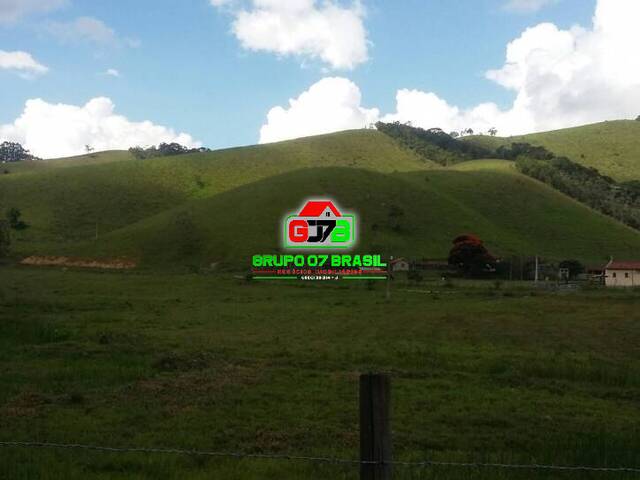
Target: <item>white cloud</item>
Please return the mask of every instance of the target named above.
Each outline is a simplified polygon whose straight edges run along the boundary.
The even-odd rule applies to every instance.
[[[283,56],[296,56],[304,58],[318,59],[335,69],[351,69],[368,60],[368,45],[367,34],[363,22],[365,11],[359,0],[355,0],[347,8],[335,0],[325,0],[321,2],[313,0],[210,0],[212,6],[230,8],[235,18],[231,29],[244,49],[255,51],[264,51]]]
[[[526,30],[507,46],[506,61],[502,68],[488,71],[487,78],[514,92],[515,99],[510,109],[502,110],[494,103],[486,103],[467,109],[452,106],[435,94],[406,90],[398,92],[396,113],[383,119],[409,120],[421,127],[438,127],[448,130],[457,130],[470,127],[477,131],[486,131],[493,125],[504,135],[556,129],[613,119],[636,117],[640,111],[640,59],[636,51],[636,27],[640,20],[640,3],[635,0],[599,0],[591,30],[579,27],[563,30],[550,23],[543,23]]]
[[[110,68],[106,70],[104,74],[108,76],[110,76],[118,78],[121,76],[119,71],[118,70],[113,68]]]
[[[49,22],[45,27],[45,31],[53,36],[63,43],[90,43],[104,47],[124,47],[137,48],[142,45],[139,39],[127,37],[123,38],[119,37],[115,30],[110,27],[102,21],[93,17],[79,17],[69,22]]]
[[[488,102],[466,108],[453,105],[435,93],[408,89],[400,89],[396,95],[396,111],[381,117],[382,121],[410,121],[413,125],[425,128],[438,127],[448,131],[470,128],[477,132],[484,132],[495,126],[501,135],[511,135],[564,128],[608,120],[637,117],[640,113],[640,56],[637,52],[637,27],[640,23],[640,0],[598,0],[592,26],[587,29],[578,26],[565,30],[550,23],[543,23],[526,30],[517,38],[508,44],[505,63],[501,68],[488,71],[486,77],[514,93],[515,99],[510,107],[502,109],[495,103]],[[304,109],[294,104],[287,110],[277,107],[270,112],[267,125],[263,127],[261,138],[287,138],[317,132],[317,122],[326,127],[325,131],[352,128],[359,122],[340,123],[347,110],[356,115],[360,110],[360,91],[351,83],[350,91],[357,92],[357,101],[332,103],[332,95],[340,95],[340,89],[333,86],[324,90],[318,102],[303,102]],[[264,135],[272,128],[276,131],[275,135]]]
[[[15,51],[11,52],[0,50],[0,69],[16,71],[22,76],[26,78],[44,74],[48,71],[47,67],[41,64],[34,59],[31,54],[23,51]]]
[[[525,131],[532,131],[533,123],[526,111],[514,110],[503,112],[494,103],[484,103],[468,109],[462,109],[448,103],[434,93],[415,90],[402,89],[396,93],[396,112],[382,117],[380,121],[387,122],[398,121],[402,123],[410,122],[415,126],[425,128],[439,127],[448,132],[471,128],[478,132],[485,132],[493,127],[497,127],[501,133],[505,133],[511,126],[516,124]]]
[[[47,29],[50,33],[61,41],[66,43],[75,41],[84,42],[86,41],[102,45],[113,45],[118,42],[116,32],[100,20],[92,17],[81,17],[69,22],[52,22],[48,24]]]
[[[135,145],[146,146],[166,142],[177,142],[188,147],[198,147],[202,145],[186,133],[177,133],[172,129],[154,124],[150,121],[132,122],[125,117],[114,113],[115,106],[109,98],[98,97],[92,99],[83,106],[78,106],[63,104],[50,104],[41,99],[31,99],[27,101],[23,112],[12,124],[0,125],[0,141],[7,140],[19,142],[37,156],[51,158],[75,155],[84,153],[86,144],[98,151],[113,149],[125,149]]]
[[[289,100],[288,109],[278,106],[271,109],[267,116],[267,123],[262,126],[260,133],[260,143],[265,143],[306,136],[333,132],[342,130],[362,128],[377,120],[379,113],[378,109],[369,109],[361,107],[361,93],[358,87],[351,81],[341,77],[327,77],[314,84],[297,98]]]
[[[68,0],[0,0],[0,23],[5,23],[12,22],[23,16],[33,13],[40,13],[50,11],[68,4]]]
[[[505,9],[511,11],[525,13],[530,13],[535,12],[550,4],[556,3],[559,0],[509,0],[505,5]]]

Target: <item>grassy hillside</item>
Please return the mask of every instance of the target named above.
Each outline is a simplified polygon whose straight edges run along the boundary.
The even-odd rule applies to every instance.
[[[22,244],[47,248],[52,244],[72,242],[95,237],[96,223],[100,235],[116,230],[194,199],[209,198],[219,193],[272,176],[302,168],[339,166],[361,168],[379,172],[410,171],[431,168],[429,164],[396,146],[390,139],[373,131],[360,130],[269,145],[230,149],[209,153],[138,160],[133,159],[127,152],[99,153],[99,163],[86,164],[94,160],[89,157],[12,165],[7,168],[17,172],[0,176],[0,211],[13,207],[20,208],[31,227],[19,237],[18,249]],[[295,207],[301,201],[296,198]]]
[[[510,137],[497,137],[481,136],[467,137],[463,141],[470,141],[486,147],[495,148],[515,142],[524,142],[543,146],[555,154],[561,156],[565,156],[583,165],[596,168],[602,173],[620,181],[640,180],[640,121],[622,121],[606,122],[555,131]]]
[[[121,161],[132,160],[133,156],[126,150],[114,150],[112,151],[98,152],[90,154],[71,157],[66,158],[52,159],[44,161],[27,161],[5,164],[1,165],[3,174],[12,174],[38,172],[53,169],[110,163]]]
[[[107,235],[99,241],[82,245],[82,252],[88,254],[113,255],[123,252],[141,259],[147,264],[172,264],[186,261],[195,264],[206,264],[214,261],[243,262],[252,254],[279,251],[279,223],[284,213],[295,209],[306,196],[331,195],[346,209],[358,212],[361,224],[358,249],[415,257],[445,257],[450,247],[451,239],[462,232],[473,231],[486,240],[489,247],[502,255],[517,254],[538,254],[555,258],[577,257],[592,261],[605,261],[609,256],[630,257],[640,248],[640,235],[537,182],[515,172],[507,161],[473,162],[455,170],[435,170],[427,172],[410,172],[388,175],[362,170],[343,168],[327,168],[296,171],[262,180],[210,198],[191,202]],[[404,213],[398,221],[389,216],[391,205],[400,207]]]
[[[101,161],[87,166],[87,158],[52,161],[50,165],[0,177],[0,208],[18,207],[31,227],[15,236],[14,251],[17,255],[38,254],[60,254],[90,256],[131,256],[150,266],[183,264],[205,265],[220,261],[243,266],[251,253],[279,251],[281,217],[294,210],[309,196],[331,196],[346,209],[358,212],[361,225],[358,249],[415,257],[445,257],[452,238],[461,233],[473,232],[485,239],[491,249],[500,255],[521,254],[561,258],[576,257],[589,261],[605,261],[610,255],[633,258],[640,247],[640,234],[569,199],[546,186],[517,173],[507,161],[473,161],[450,169],[438,168],[401,148],[379,132],[361,130],[274,144],[199,154],[141,160],[125,159],[122,152],[102,156]],[[396,219],[390,216],[391,207],[398,207],[403,214]]]

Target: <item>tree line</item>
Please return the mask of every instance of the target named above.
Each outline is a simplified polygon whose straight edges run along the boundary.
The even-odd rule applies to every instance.
[[[190,148],[173,142],[171,143],[161,143],[157,146],[153,146],[145,148],[138,146],[130,148],[129,151],[134,157],[138,159],[177,155],[201,152],[208,152],[212,150],[203,147],[199,148]],[[0,144],[0,163],[12,163],[21,161],[25,161],[42,160],[33,155],[18,142],[13,142],[5,141]],[[86,144],[85,149],[88,155],[94,152],[94,148]]]
[[[157,146],[153,146],[146,148],[138,146],[130,148],[129,151],[136,159],[144,159],[157,157],[181,155],[191,153],[197,153],[210,152],[211,150],[205,147],[195,148],[189,148],[174,142],[170,143],[161,143]]]
[[[379,131],[388,135],[404,147],[413,151],[426,160],[432,160],[442,165],[451,165],[469,160],[485,158],[496,158],[513,161],[520,172],[538,180],[598,211],[614,218],[629,226],[640,230],[640,181],[620,182],[600,173],[596,168],[586,167],[563,156],[558,156],[544,147],[522,142],[516,142],[493,149],[457,140],[452,136],[437,128],[426,130],[397,122],[388,124],[380,122],[376,125]]]
[[[13,142],[5,141],[0,144],[0,163],[10,163],[22,161],[35,160],[39,160],[39,158],[33,155],[18,142]]]
[[[491,150],[470,142],[460,142],[451,135],[438,128],[425,129],[414,127],[409,124],[403,124],[399,122],[388,123],[378,122],[375,127],[381,132],[389,136],[402,146],[414,152],[425,160],[433,161],[444,166],[451,165],[469,160],[485,158],[491,155]]]

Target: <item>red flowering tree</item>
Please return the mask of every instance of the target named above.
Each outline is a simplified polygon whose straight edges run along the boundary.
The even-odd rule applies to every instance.
[[[480,238],[472,234],[465,234],[457,237],[453,240],[453,247],[450,252],[448,260],[449,264],[456,267],[467,276],[474,276],[494,272],[496,267],[497,259],[487,249]]]

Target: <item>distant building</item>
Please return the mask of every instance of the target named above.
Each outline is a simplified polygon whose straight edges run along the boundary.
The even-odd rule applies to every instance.
[[[391,260],[390,263],[391,271],[394,272],[398,272],[402,271],[407,272],[410,270],[410,265],[409,263],[406,259],[402,258],[396,258],[398,259]]]
[[[606,265],[602,264],[598,265],[587,265],[585,268],[585,272],[577,278],[580,279],[587,280],[593,284],[604,285],[606,276],[605,275]]]
[[[605,267],[605,284],[609,287],[640,287],[640,261],[612,261]]]

